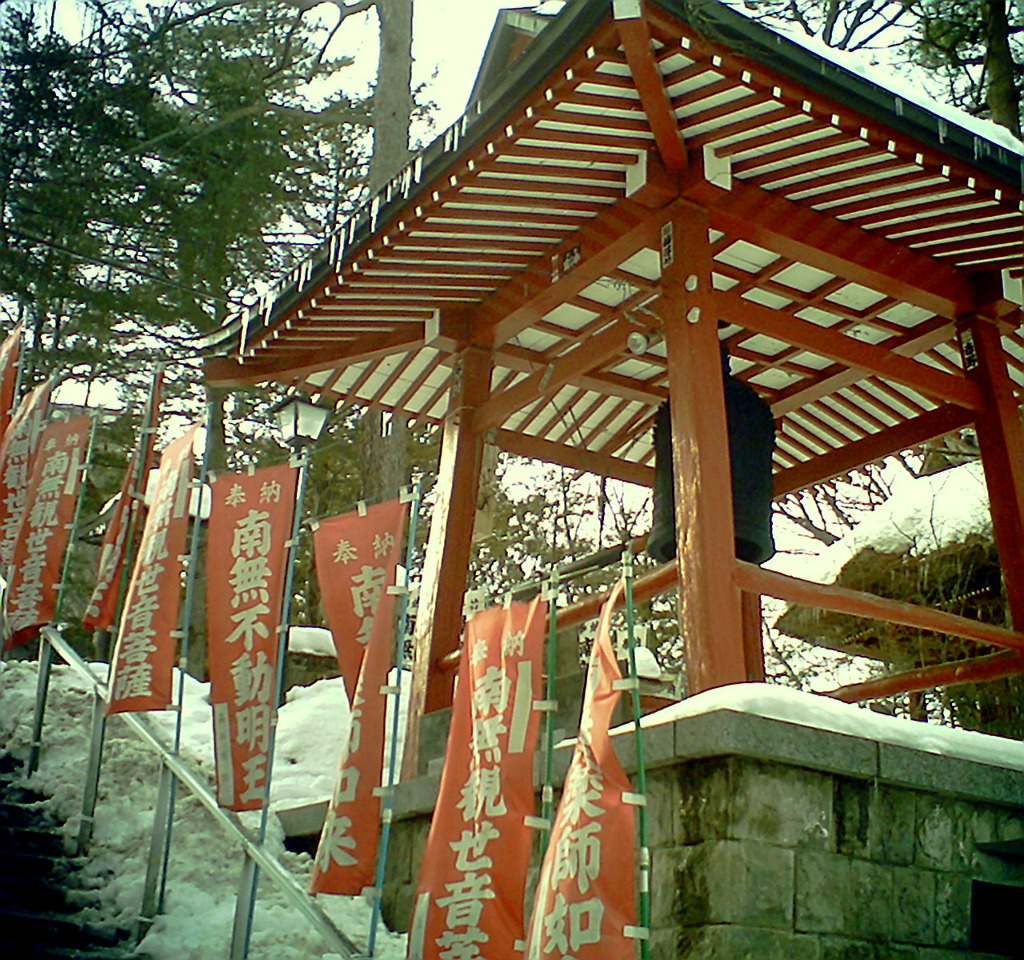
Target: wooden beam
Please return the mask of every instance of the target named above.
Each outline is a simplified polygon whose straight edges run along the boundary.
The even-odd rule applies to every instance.
[[[780,417],[822,397],[830,395],[863,379],[863,371],[846,368],[837,364],[821,373],[821,378],[808,384],[797,384],[779,393],[772,402],[772,410],[776,417]],[[933,322],[927,322],[918,326],[912,336],[900,341],[898,345],[892,348],[892,353],[902,356],[915,356],[951,339],[954,332],[954,326],[936,317]]]
[[[624,460],[605,453],[597,452],[553,442],[507,430],[498,430],[495,443],[502,449],[510,453],[574,469],[649,487],[653,485],[653,468],[645,465]]]
[[[654,57],[653,42],[643,8],[643,1],[639,0],[635,12],[622,14],[618,4],[614,15],[619,35],[640,101],[653,133],[659,154],[666,169],[670,171],[684,170],[688,162],[686,150],[665,84]]]
[[[240,361],[234,357],[209,358],[204,365],[204,375],[206,382],[214,386],[237,386],[272,381],[288,381],[313,372],[341,367],[354,363],[414,350],[423,345],[424,324],[412,322],[383,333],[374,333],[330,345],[323,343],[314,348],[297,353],[289,352],[270,358],[265,357],[253,362]]]
[[[970,423],[974,417],[970,412],[953,405],[945,405],[880,432],[849,443],[842,447],[798,465],[776,472],[774,480],[774,496],[781,497],[848,472],[864,465],[962,428]]]
[[[937,260],[835,218],[733,178],[730,189],[721,189],[696,173],[686,177],[681,192],[709,208],[711,225],[733,238],[744,240],[919,307],[949,319],[958,318],[974,301],[974,290],[970,277]]]
[[[1014,651],[1003,651],[995,654],[935,665],[914,670],[901,672],[855,684],[845,685],[822,694],[844,702],[852,703],[892,696],[898,694],[993,680],[1024,673],[1024,657]]]
[[[982,404],[981,394],[976,385],[966,378],[949,374],[901,355],[881,344],[877,345],[864,342],[782,312],[765,307],[728,291],[718,291],[717,303],[723,317],[748,329],[768,335],[858,370],[862,370],[903,384],[939,400],[952,402],[969,409],[978,410]]]
[[[734,578],[737,586],[745,592],[765,594],[794,603],[854,616],[867,618],[935,632],[1024,652],[1024,633],[973,620],[922,606],[884,598],[834,585],[820,584],[768,570],[736,560]]]
[[[571,351],[558,357],[511,388],[492,395],[474,414],[474,429],[483,431],[501,425],[511,414],[535,401],[551,397],[567,384],[577,382],[579,376],[626,352],[626,340],[630,332],[637,329],[637,325],[621,317],[601,332],[582,341]]]
[[[664,320],[672,430],[677,565],[679,572],[679,620],[684,643],[690,695],[725,684],[747,681],[758,675],[759,666],[747,662],[740,594],[733,583],[734,533],[727,423],[717,322],[719,310],[712,282],[712,263],[706,210],[690,207],[669,222],[662,234],[662,267],[663,295],[658,308]]]
[[[960,334],[961,348],[966,375],[980,387],[984,402],[975,422],[982,462],[988,488],[994,535],[1001,565],[1011,620],[1016,629],[1024,631],[1024,430],[1013,384],[1009,376],[999,331],[995,324],[981,318],[975,318],[965,325]]]
[[[485,299],[476,313],[478,329],[488,328],[492,333],[495,346],[500,346],[599,279],[639,250],[656,242],[656,233],[649,210],[630,201],[622,201],[550,249],[550,254],[535,266],[517,275]]]
[[[463,608],[478,490],[483,438],[472,430],[466,413],[484,400],[489,392],[493,363],[489,349],[470,345],[460,352],[442,433],[435,502],[430,523],[414,637],[414,658],[409,710],[409,722],[403,766],[405,778],[415,776],[419,742],[419,723],[424,713],[439,709],[451,703],[453,677],[440,673],[436,665],[459,646],[463,630]]]

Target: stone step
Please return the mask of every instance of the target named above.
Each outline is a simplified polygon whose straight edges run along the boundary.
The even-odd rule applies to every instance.
[[[65,843],[63,835],[54,829],[48,829],[29,824],[16,826],[9,824],[0,819],[0,855],[15,851],[62,857],[65,851]]]
[[[40,798],[29,791],[23,791],[24,795],[30,799],[18,801],[11,796],[18,789],[8,786],[0,789],[0,824],[13,827],[28,826],[39,828],[55,829],[60,826],[59,821],[52,815],[48,809],[39,806]]]
[[[87,863],[87,858],[44,855],[25,850],[4,851],[2,869],[5,876],[20,877],[26,882],[42,879],[49,882],[64,881],[75,871]]]
[[[2,907],[0,911],[0,928],[4,931],[3,936],[19,940],[24,943],[36,943],[77,948],[87,943],[105,947],[117,946],[125,935],[124,931],[118,931],[108,926],[87,923],[72,915],[39,910]]]

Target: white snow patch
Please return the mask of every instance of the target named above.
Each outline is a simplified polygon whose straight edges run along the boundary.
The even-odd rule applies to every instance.
[[[922,555],[942,547],[961,542],[971,534],[992,536],[992,524],[987,490],[980,462],[974,461],[925,477],[915,478],[906,473],[896,474],[893,480],[891,498],[871,512],[840,540],[813,556],[778,554],[765,567],[823,583],[832,583],[845,564],[862,549],[869,547],[882,552]]]
[[[332,659],[336,657],[336,650],[332,634],[328,628],[313,626],[291,626],[288,631],[289,637],[288,643],[290,652],[327,657]]]
[[[775,685],[756,683],[743,683],[713,689],[642,717],[642,727],[651,727],[702,714],[723,710],[735,711],[909,748],[932,754],[974,761],[1024,771],[1024,742],[971,731],[956,729],[878,714],[866,709],[821,696]],[[633,729],[632,723],[615,728],[613,734],[623,734]]]

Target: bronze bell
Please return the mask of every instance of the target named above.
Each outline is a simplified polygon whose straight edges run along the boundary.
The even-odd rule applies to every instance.
[[[768,560],[775,552],[771,526],[771,508],[773,489],[772,458],[775,442],[775,426],[770,407],[750,385],[732,376],[728,368],[728,356],[723,345],[722,353],[724,389],[731,474],[736,557],[758,565]],[[653,519],[646,552],[658,562],[666,562],[676,556],[670,407],[667,401],[657,411],[654,428],[655,474],[653,493]]]

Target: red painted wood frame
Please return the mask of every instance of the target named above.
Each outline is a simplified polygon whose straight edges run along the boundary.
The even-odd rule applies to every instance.
[[[463,603],[466,588],[484,439],[473,423],[473,412],[489,396],[493,359],[489,348],[469,344],[458,356],[459,371],[442,434],[435,503],[432,513],[415,627],[413,675],[409,706],[410,721],[404,753],[403,777],[415,777],[419,748],[420,717],[451,704],[454,676],[443,669],[444,657],[458,649],[464,628]]]

